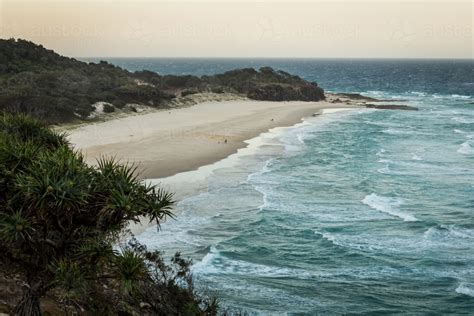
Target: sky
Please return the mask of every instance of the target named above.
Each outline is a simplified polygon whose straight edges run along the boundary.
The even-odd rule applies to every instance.
[[[21,38],[33,41],[64,55],[78,57],[227,57],[338,58],[473,58],[474,47],[473,32],[474,1],[407,1],[372,0],[318,1],[228,1],[179,1],[143,0],[139,1],[85,0],[48,1],[44,0],[0,0],[0,38]]]

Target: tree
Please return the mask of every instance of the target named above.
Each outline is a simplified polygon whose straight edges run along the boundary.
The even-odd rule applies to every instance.
[[[130,221],[139,222],[142,217],[159,224],[166,217],[172,216],[173,195],[160,188],[144,184],[136,178],[134,166],[121,165],[112,159],[100,159],[96,168],[86,164],[81,153],[72,150],[63,134],[53,132],[34,119],[21,115],[0,114],[0,262],[3,266],[10,264],[20,270],[24,276],[24,287],[23,296],[13,311],[17,315],[41,315],[40,299],[48,293],[55,293],[59,300],[70,305],[78,305],[91,309],[98,308],[98,302],[106,302],[105,306],[100,307],[105,314],[122,304],[139,305],[137,300],[150,301],[155,299],[145,297],[144,289],[149,288],[174,286],[180,282],[178,278],[190,278],[189,266],[185,266],[180,275],[160,281],[154,277],[153,266],[161,265],[161,269],[168,269],[158,252],[153,255],[137,245],[117,251],[113,247],[119,240],[120,234]],[[199,306],[202,302],[194,296],[193,288],[185,287],[187,304],[191,304],[201,311]],[[107,295],[105,288],[114,290],[114,295]],[[167,305],[163,298],[159,298],[160,304]],[[116,299],[117,304],[109,300]]]

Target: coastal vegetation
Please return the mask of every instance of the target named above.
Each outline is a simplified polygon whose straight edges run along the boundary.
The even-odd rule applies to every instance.
[[[325,98],[324,91],[317,84],[282,71],[276,71],[269,67],[263,67],[258,70],[251,68],[233,70],[220,74],[199,77],[190,75],[162,75],[148,70],[131,72],[103,61],[96,63],[88,63],[62,56],[41,46],[25,40],[0,40],[0,110],[12,113],[25,113],[51,124],[88,119],[95,109],[94,104],[98,102],[104,102],[108,104],[105,110],[111,112],[123,108],[128,104],[136,104],[154,107],[167,107],[172,99],[200,92],[227,93],[239,94],[255,100],[286,101],[294,100],[309,101],[319,101]]]
[[[159,224],[167,217],[172,217],[173,195],[165,190],[149,185],[145,185],[137,179],[133,166],[122,165],[111,159],[101,159],[96,167],[85,164],[82,154],[71,149],[64,135],[51,130],[37,120],[26,116],[3,113],[0,117],[0,282],[1,288],[0,311],[20,315],[41,315],[45,308],[50,314],[71,313],[102,315],[167,315],[171,314],[190,315],[216,314],[217,301],[197,295],[189,268],[191,263],[177,254],[172,257],[171,262],[166,262],[159,251],[150,251],[133,239],[125,245],[119,246],[128,223],[146,220]]]

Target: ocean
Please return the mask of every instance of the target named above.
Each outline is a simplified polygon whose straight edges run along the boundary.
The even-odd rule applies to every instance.
[[[214,169],[208,178],[208,189],[183,200],[177,205],[178,217],[163,224],[161,232],[153,228],[136,237],[151,249],[159,249],[170,255],[176,251],[192,258],[196,287],[218,296],[224,308],[252,315],[283,314],[474,314],[474,60],[346,60],[312,59],[106,59],[129,70],[149,69],[164,74],[213,74],[236,68],[268,66],[286,71],[316,82],[328,92],[354,92],[377,98],[404,100],[395,103],[419,107],[419,112],[360,109],[324,114],[290,128],[275,129],[254,140],[254,148],[238,156],[233,164]]]

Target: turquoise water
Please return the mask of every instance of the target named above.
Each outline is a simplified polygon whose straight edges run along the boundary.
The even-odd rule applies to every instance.
[[[405,313],[410,314],[474,314],[474,88],[473,61],[408,63],[399,61],[373,62],[369,71],[360,74],[364,61],[358,63],[314,61],[312,65],[279,60],[281,68],[319,82],[329,90],[361,92],[373,97],[403,99],[401,103],[420,107],[418,112],[404,111],[353,110],[322,115],[297,126],[261,135],[261,144],[253,153],[239,156],[236,164],[215,170],[209,179],[209,190],[179,202],[177,219],[164,224],[160,233],[151,228],[137,238],[152,248],[163,250],[169,255],[178,250],[194,259],[193,271],[199,287],[216,291],[224,307],[254,314],[367,314]],[[195,73],[201,61],[187,62],[195,66],[183,66],[183,61],[175,60],[173,65]],[[229,67],[244,65],[235,61],[219,61]],[[158,61],[156,67],[164,65],[166,61]]]

